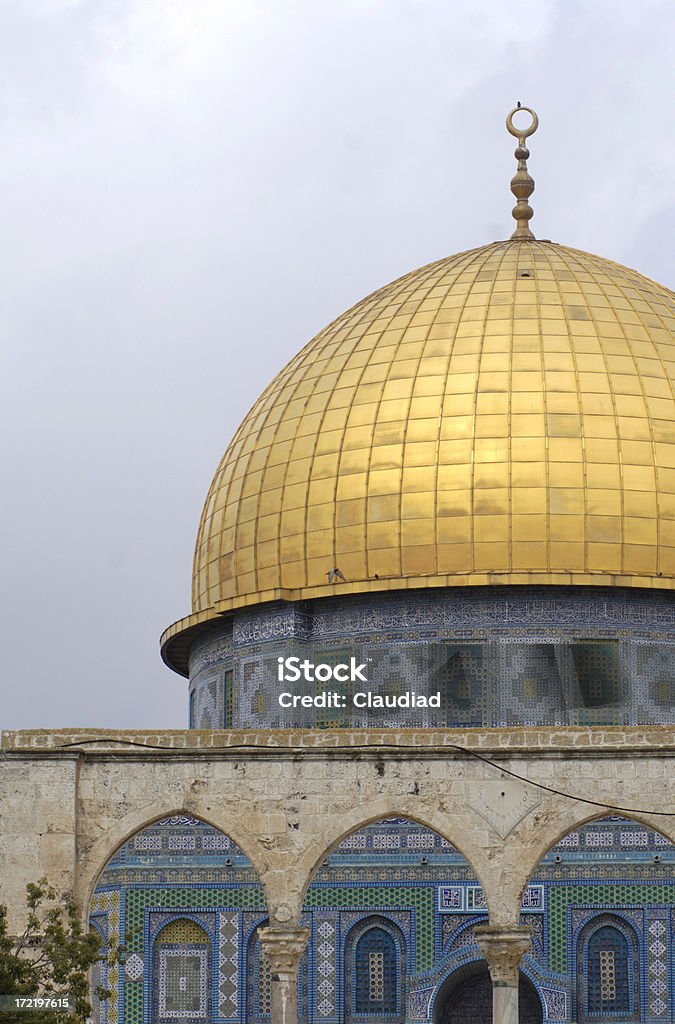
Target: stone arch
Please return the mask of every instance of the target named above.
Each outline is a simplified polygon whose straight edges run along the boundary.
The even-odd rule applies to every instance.
[[[492,1024],[492,1007],[493,991],[489,972],[485,960],[477,956],[448,974],[436,990],[432,1004],[432,1024]],[[519,1024],[543,1024],[543,1008],[537,986],[527,974],[521,969],[519,987]]]
[[[384,816],[363,813],[356,827],[343,829],[324,846],[326,852],[304,894],[303,913],[311,918],[311,956],[316,958],[315,974],[318,981],[309,997],[321,1017],[335,1016],[348,1021],[352,1002],[346,1003],[349,992],[345,962],[350,953],[350,936],[376,918],[386,922],[385,929],[394,929],[405,947],[407,958],[407,986],[411,993],[435,967],[437,934],[442,913],[454,918],[470,906],[484,924],[488,920],[482,887],[472,867],[460,851],[436,829],[417,815],[392,814],[390,804]],[[321,971],[339,980],[337,985],[323,984]]]
[[[521,891],[521,897],[542,863],[550,855],[556,857],[556,847],[563,847],[570,836],[591,826],[609,822],[624,823],[624,827],[637,826],[662,840],[664,849],[672,846],[675,850],[675,838],[669,836],[667,830],[658,824],[654,825],[653,816],[648,815],[619,812],[607,808],[588,815],[575,817],[571,824],[567,820],[562,828],[559,824],[552,838],[546,834],[533,842],[533,853],[537,858]],[[561,856],[562,851],[558,851],[557,855]]]
[[[543,827],[537,830],[537,834],[531,837],[535,841],[531,842],[531,856],[534,870],[546,854],[572,832],[595,821],[611,817],[621,817],[660,834],[671,842],[675,844],[675,829],[671,828],[672,834],[669,834],[665,819],[655,820],[655,816],[647,813],[620,811],[612,807],[597,808],[585,814],[571,813],[567,815],[559,813],[552,816],[551,827]]]
[[[89,908],[99,878],[106,866],[124,844],[141,831],[164,819],[183,816],[193,817],[228,836],[249,859],[260,878],[268,868],[268,860],[257,838],[248,831],[240,821],[219,822],[214,815],[198,814],[181,806],[169,809],[158,800],[150,810],[147,804],[140,808],[135,808],[123,817],[106,821],[106,827],[90,844],[78,864],[76,891],[80,898],[80,906]]]
[[[565,839],[568,835],[589,824],[607,817],[623,817],[660,835],[670,842],[675,843],[675,829],[665,827],[665,819],[655,820],[655,816],[645,813],[619,812],[610,807],[597,809],[581,815],[577,806],[564,799],[560,807],[553,807],[548,811],[538,815],[536,828],[529,827],[523,841],[514,845],[514,837],[510,837],[505,849],[512,870],[517,876],[516,883],[519,887],[519,899],[521,900],[526,892],[533,876],[542,861],[554,847]]]
[[[203,818],[180,813],[152,819],[118,845],[97,879],[90,904],[91,912],[106,922],[106,931],[111,948],[124,943],[127,949],[124,965],[110,977],[111,1003],[134,1005],[137,1018],[141,1007],[155,1019],[174,1019],[167,1004],[160,1014],[171,990],[174,1002],[180,1003],[173,977],[185,961],[185,978],[189,991],[200,992],[195,1019],[206,1020],[212,1016],[237,1017],[242,1007],[241,979],[245,969],[239,937],[248,914],[266,914],[267,904],[262,882],[249,857],[230,836]],[[178,947],[163,949],[161,937],[175,925],[184,930],[196,929],[208,939],[209,953],[198,947],[186,953],[177,939]],[[221,963],[227,963],[227,976],[221,976]]]
[[[527,881],[522,894],[520,923],[529,927],[533,937],[533,946],[523,959],[523,968],[531,968],[537,980],[543,971],[548,977],[542,982],[547,1003],[567,1009],[575,1020],[582,1017],[576,1013],[579,966],[584,963],[583,951],[578,951],[590,922],[610,913],[636,936],[636,958],[645,963],[648,950],[652,960],[657,948],[657,929],[666,930],[665,922],[672,903],[672,879],[675,872],[675,844],[645,816],[600,813],[582,817],[545,850]],[[653,1015],[663,1014],[669,1004],[669,994],[647,992],[637,973],[635,983],[638,987],[636,1000],[644,1006],[649,998]],[[667,963],[655,965],[663,974],[663,992],[670,992],[666,981]]]
[[[440,814],[420,815],[416,806],[409,807],[406,801],[399,800],[394,803],[390,798],[369,802],[367,814],[362,806],[357,805],[338,818],[334,819],[321,833],[321,838],[313,841],[298,862],[298,869],[304,881],[300,897],[302,903],[320,865],[351,835],[363,828],[389,818],[402,817],[416,825],[434,832],[451,845],[467,861],[483,888],[483,882],[474,862],[473,851],[467,855],[476,837],[457,822],[453,822],[453,827],[449,831],[447,817]]]

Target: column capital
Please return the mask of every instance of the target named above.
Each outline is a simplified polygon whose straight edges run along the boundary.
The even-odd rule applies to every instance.
[[[288,928],[265,927],[259,929],[258,933],[262,948],[269,959],[272,972],[277,974],[297,976],[298,965],[307,945],[310,931],[306,928]]]
[[[508,928],[487,925],[476,927],[475,934],[481,952],[487,963],[493,985],[518,988],[520,961],[531,945],[531,932],[528,926],[515,926]]]

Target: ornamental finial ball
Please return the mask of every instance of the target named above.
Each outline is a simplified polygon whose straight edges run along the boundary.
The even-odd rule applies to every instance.
[[[511,181],[511,190],[518,202],[511,213],[516,221],[516,229],[511,236],[512,239],[533,240],[534,236],[529,227],[529,221],[533,215],[533,211],[529,204],[528,200],[534,190],[534,181],[528,172],[526,162],[531,154],[524,141],[538,129],[538,116],[531,108],[521,106],[520,101],[515,109],[511,111],[506,120],[506,127],[510,134],[517,138],[518,144],[514,154],[518,162],[517,172]],[[528,126],[517,126],[514,122],[514,115],[530,114],[531,120]]]

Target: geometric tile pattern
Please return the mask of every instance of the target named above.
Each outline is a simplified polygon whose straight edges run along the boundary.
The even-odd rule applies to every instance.
[[[163,943],[192,944],[196,943],[203,944],[208,943],[208,935],[193,919],[177,917],[171,920],[156,937],[155,941]]]
[[[239,913],[221,912],[219,916],[218,978],[219,1014],[223,1019],[237,1019],[238,1013],[239,950]]]
[[[434,916],[435,892],[432,887],[380,887],[374,886],[362,887],[348,886],[335,888],[311,885],[307,891],[304,909],[308,911],[317,908],[345,909],[358,908],[367,909],[369,913],[381,912],[391,917],[391,910],[408,906],[415,909],[416,931],[416,968],[419,972],[429,969],[434,965]]]
[[[189,818],[152,826],[162,845],[129,841],[104,872],[104,881],[92,901],[93,920],[111,947],[126,932],[129,936],[123,979],[116,964],[104,984],[115,994],[100,1006],[96,1024],[149,1024],[153,1004],[150,950],[153,941],[165,944],[156,950],[155,969],[172,972],[174,989],[183,979],[201,1006],[211,1006],[214,1022],[249,1024],[269,1005],[269,982],[263,957],[255,956],[255,972],[247,962],[258,944],[250,941],[253,929],[265,921],[264,892],[258,883],[231,881],[231,867],[219,869],[219,858],[242,856],[227,838]],[[344,1021],[345,943],[355,943],[368,918],[405,944],[407,959],[397,970],[408,975],[409,1020],[428,1020],[430,997],[450,969],[471,961],[477,954],[474,926],[486,922],[483,895],[460,853],[433,833],[400,817],[376,822],[346,838],[320,867],[306,894],[302,925],[310,928],[310,953],[302,958],[299,986],[300,1020],[334,1024]],[[668,983],[670,949],[668,912],[675,903],[675,851],[672,844],[645,826],[615,815],[579,827],[544,857],[527,890],[521,920],[534,931],[527,969],[552,1021],[566,1021],[574,990],[566,973],[577,962],[575,945],[590,929],[604,927],[597,915],[611,913],[611,925],[634,936],[633,962],[640,966],[640,1005],[652,1024],[668,1021],[671,1011]],[[200,957],[199,946],[205,949],[208,935],[212,952],[197,970],[192,960],[184,971],[172,956],[189,944],[189,957]],[[167,1013],[182,1016],[180,986]],[[132,883],[120,881],[131,866],[140,878]],[[216,881],[200,881],[209,869]],[[140,884],[144,872],[152,884]]]
[[[208,968],[208,949],[202,945],[190,947],[159,946],[158,967],[159,1016],[160,1020],[206,1021],[207,1009],[209,1001]]]
[[[115,890],[99,890],[94,895],[91,902],[91,914],[104,915],[107,922],[107,938],[106,949],[113,950],[120,946],[121,924],[120,892]],[[120,967],[113,962],[107,965],[107,974],[105,986],[111,993],[108,999],[101,1003],[102,1011],[105,1007],[105,1024],[118,1024],[120,1017]]]
[[[431,1002],[434,992],[434,988],[425,988],[412,991],[408,998],[409,1020],[412,1022],[422,1021],[423,1022],[428,1020]]]
[[[137,953],[133,953],[126,959],[125,966],[125,971],[126,977],[133,981],[137,981],[142,978],[144,970],[144,964],[142,959]]]
[[[316,710],[281,711],[278,704],[277,657],[302,654],[315,661],[353,655],[362,661],[372,657],[368,678],[375,686],[386,679],[388,689],[442,690],[442,706],[430,724],[423,709],[387,710],[391,725],[483,724],[487,726],[525,724],[666,723],[672,716],[673,700],[669,669],[675,657],[675,614],[670,596],[656,592],[647,597],[616,587],[599,597],[592,588],[532,587],[525,596],[512,587],[485,587],[478,593],[415,592],[329,598],[309,617],[292,608],[243,609],[236,614],[229,648],[219,633],[202,643],[205,656],[211,643],[216,660],[190,676],[200,725],[222,728],[225,679],[232,688],[227,724],[243,727],[313,726],[318,723]],[[375,711],[361,711],[348,705],[347,711],[327,714],[332,726],[381,724]],[[596,708],[591,690],[599,677],[608,703]],[[577,640],[581,629],[586,640]]]
[[[551,970],[566,974],[568,952],[566,923],[568,910],[573,906],[594,907],[594,913],[609,907],[625,915],[624,907],[671,906],[675,897],[675,885],[653,884],[642,885],[638,883],[586,884],[551,886],[548,892],[548,905],[549,909],[548,926],[549,965]]]
[[[664,1018],[668,1011],[669,1000],[668,991],[668,941],[667,910],[652,910],[647,915],[651,919],[647,927],[648,967],[647,971],[648,987],[648,1003],[649,1013],[657,1018]]]
[[[567,1000],[565,991],[542,987],[540,991],[543,998],[546,1011],[546,1020],[552,1022],[563,1022],[567,1020]]]
[[[338,979],[337,974],[337,914],[333,912],[323,912],[316,915],[316,974],[317,1012],[320,1020],[337,1020],[338,1009],[337,1000]]]
[[[441,951],[446,956],[450,949],[459,945],[458,938],[460,934],[467,924],[479,920],[473,915],[454,915],[453,917],[442,917]]]

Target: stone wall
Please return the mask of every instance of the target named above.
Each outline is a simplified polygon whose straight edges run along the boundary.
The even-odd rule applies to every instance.
[[[578,824],[618,809],[675,840],[675,738],[671,727],[647,726],[627,728],[540,728],[492,730],[189,731],[125,732],[80,730],[4,732],[0,757],[0,899],[9,905],[11,927],[20,927],[25,884],[45,874],[57,885],[72,888],[86,910],[98,876],[115,849],[134,832],[158,818],[181,812],[207,821],[229,835],[250,858],[265,888],[272,922],[279,927],[298,923],[304,890],[329,850],[350,832],[367,822],[394,815],[408,817],[440,832],[467,858],[485,891],[492,926],[505,929],[518,924],[522,891],[544,851]]]

